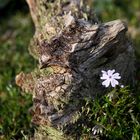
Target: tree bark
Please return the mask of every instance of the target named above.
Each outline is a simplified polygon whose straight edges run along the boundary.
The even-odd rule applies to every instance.
[[[95,98],[95,96],[103,96],[107,90],[101,85],[100,76],[102,70],[115,69],[122,77],[120,81],[123,85],[134,85],[134,75],[135,71],[134,64],[134,53],[132,45],[126,34],[127,26],[123,21],[119,20],[99,24],[92,10],[89,6],[91,1],[73,0],[27,0],[30,9],[31,15],[35,25],[36,31],[29,48],[31,55],[39,60],[39,67],[29,74],[24,74],[22,71],[16,78],[16,83],[25,91],[30,92],[33,96],[33,106],[31,110],[32,116],[32,122],[40,126],[46,126],[47,135],[42,128],[35,134],[34,139],[41,139],[45,138],[50,139],[76,139],[74,138],[68,138],[68,134],[70,134],[71,126],[74,125],[79,118],[79,113],[82,106],[82,101],[86,98]]]

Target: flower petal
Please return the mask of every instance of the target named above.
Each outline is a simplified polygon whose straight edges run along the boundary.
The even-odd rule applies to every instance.
[[[121,79],[121,77],[119,73],[116,73],[112,75],[112,78],[117,79]]]
[[[111,86],[114,87],[120,83],[116,80],[112,78],[111,81]]]
[[[109,86],[111,81],[108,79],[102,82],[102,84],[103,86],[108,87]]]
[[[107,74],[107,72],[103,70],[101,71],[103,74]]]
[[[112,76],[115,71],[114,69],[112,70],[108,70],[107,72],[108,76]]]
[[[100,79],[108,79],[110,77],[106,74],[103,74],[101,78],[100,76]]]

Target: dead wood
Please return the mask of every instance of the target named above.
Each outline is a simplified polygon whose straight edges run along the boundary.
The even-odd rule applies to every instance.
[[[122,77],[120,81],[124,85],[134,85],[134,74],[135,70],[134,65],[134,54],[132,45],[126,34],[127,30],[127,26],[122,20],[117,20],[105,23],[99,24],[96,18],[89,18],[93,14],[92,10],[84,7],[82,1],[78,0],[65,1],[37,0],[27,0],[36,29],[36,32],[30,44],[30,52],[35,58],[39,60],[39,67],[30,74],[26,74],[22,73],[17,76],[16,82],[23,90],[28,91],[33,95],[33,106],[31,110],[32,116],[32,122],[39,125],[43,125],[67,132],[72,131],[69,130],[70,126],[76,122],[78,118],[78,114],[82,105],[82,101],[86,98],[95,98],[95,96],[101,96],[107,91],[101,84],[100,78],[101,70],[115,69]]]

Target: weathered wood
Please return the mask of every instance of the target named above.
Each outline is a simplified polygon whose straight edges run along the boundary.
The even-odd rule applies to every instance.
[[[77,120],[79,111],[82,106],[83,99],[87,97],[95,99],[95,96],[100,96],[104,94],[106,90],[101,84],[100,78],[101,70],[115,69],[122,77],[120,82],[124,85],[130,84],[134,84],[134,54],[132,44],[128,39],[126,34],[127,28],[126,24],[122,20],[117,20],[101,24],[94,24],[94,20],[88,20],[88,18],[91,13],[88,14],[88,10],[83,9],[81,1],[72,0],[67,3],[63,1],[35,0],[27,0],[30,8],[32,17],[35,23],[36,28],[36,32],[31,44],[31,52],[39,61],[39,68],[38,68],[30,74],[21,73],[16,77],[16,82],[23,90],[31,92],[33,95],[33,106],[31,110],[32,116],[32,122],[39,125],[45,125],[67,133],[71,132],[70,127]],[[87,12],[86,16],[85,16],[83,11]],[[56,6],[58,9],[55,11]]]

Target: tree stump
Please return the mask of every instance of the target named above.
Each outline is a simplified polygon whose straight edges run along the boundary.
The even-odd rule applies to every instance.
[[[33,20],[35,25],[36,31],[29,48],[31,55],[39,60],[39,67],[29,74],[24,74],[22,71],[16,78],[16,83],[25,91],[30,92],[33,96],[33,106],[31,110],[32,118],[32,122],[40,126],[40,127],[45,126],[47,132],[47,136],[43,129],[41,129],[35,134],[34,139],[41,139],[45,138],[54,140],[55,139],[75,139],[73,138],[68,138],[71,131],[72,127],[78,119],[83,100],[86,98],[95,98],[95,96],[103,96],[107,90],[102,86],[100,80],[101,70],[115,69],[122,77],[120,81],[123,85],[134,85],[134,75],[135,71],[134,64],[134,53],[132,45],[126,34],[127,26],[123,21],[117,20],[105,23],[98,23],[93,11],[91,10],[89,5],[93,5],[89,1],[75,0],[27,0]]]

